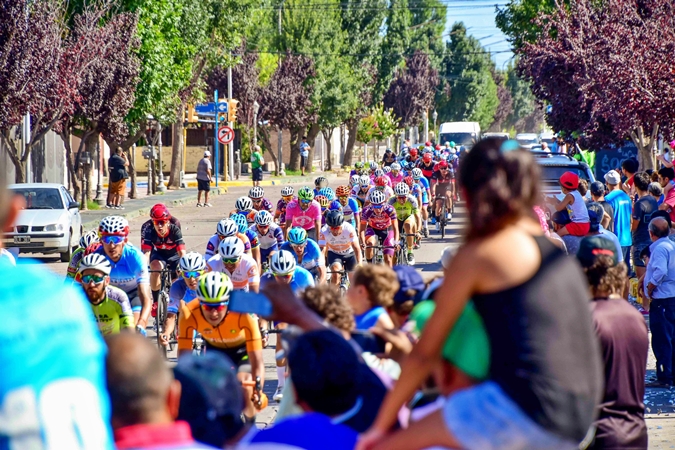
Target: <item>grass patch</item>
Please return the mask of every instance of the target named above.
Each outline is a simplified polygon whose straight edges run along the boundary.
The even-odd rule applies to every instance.
[[[101,209],[101,207],[96,201],[92,200],[87,200],[87,209],[90,210],[97,210]]]

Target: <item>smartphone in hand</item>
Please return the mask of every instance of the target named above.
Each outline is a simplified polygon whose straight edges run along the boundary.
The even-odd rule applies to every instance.
[[[264,294],[241,291],[233,291],[228,305],[228,310],[239,313],[246,313],[255,314],[262,317],[267,317],[271,316],[273,311],[272,304],[268,298]]]

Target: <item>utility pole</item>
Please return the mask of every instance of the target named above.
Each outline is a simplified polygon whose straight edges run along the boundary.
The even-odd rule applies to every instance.
[[[423,115],[424,121],[424,140],[426,143],[429,139],[429,121],[428,112],[429,111],[425,110]]]
[[[282,142],[282,129],[277,125],[278,146],[277,151],[277,160],[278,166],[276,172],[276,176],[281,176],[283,172],[282,169],[283,161]],[[278,16],[278,33],[280,37],[282,33],[282,18],[283,0],[279,3]],[[281,49],[279,49],[278,56],[278,66],[281,62]]]
[[[218,127],[219,120],[218,111],[219,111],[218,104],[218,92],[217,88],[214,92],[214,100],[215,104],[214,119],[214,128],[215,132],[214,137],[214,168],[215,182],[215,186],[218,187],[218,179],[219,171],[218,172],[219,155]]]
[[[229,163],[228,166],[229,180],[234,180],[234,163],[233,165],[234,157],[234,139],[228,145],[228,159]],[[228,68],[228,106],[231,102],[232,98],[232,69],[231,64]],[[234,124],[231,120],[227,123],[231,129],[234,130]],[[230,113],[228,110],[228,121],[230,118]]]
[[[157,142],[158,150],[158,162],[159,166],[158,181],[158,190],[161,192],[165,192],[166,188],[164,184],[163,170],[162,163],[162,139],[161,135],[162,131],[162,126],[160,122],[156,120],[155,124],[158,137],[158,144]]]

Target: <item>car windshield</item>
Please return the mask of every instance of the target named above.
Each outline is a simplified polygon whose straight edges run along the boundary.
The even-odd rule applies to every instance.
[[[550,146],[552,144],[556,141],[556,138],[554,137],[542,137],[541,140],[542,143],[545,142]]]
[[[521,145],[527,145],[538,144],[538,141],[536,137],[517,137],[517,142]]]
[[[447,142],[453,142],[457,145],[472,145],[476,142],[476,137],[475,133],[467,132],[457,132],[455,133],[441,133],[441,137],[440,141],[444,143]]]
[[[52,188],[15,188],[11,190],[16,194],[24,197],[26,204],[26,209],[62,209],[64,208],[62,200],[58,189]]]
[[[580,166],[575,167],[563,166],[557,166],[541,165],[541,178],[543,182],[548,185],[553,184],[558,185],[559,179],[565,172],[570,171],[578,175],[580,179],[584,179],[590,182],[588,174],[584,168]]]

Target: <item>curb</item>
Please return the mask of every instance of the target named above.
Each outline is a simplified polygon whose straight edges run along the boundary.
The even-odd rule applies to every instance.
[[[312,175],[287,177],[275,177],[269,178],[260,182],[260,186],[275,186],[287,184],[292,184],[308,182],[313,183],[313,180],[320,175],[324,176],[329,179],[338,178],[345,175],[345,173],[337,173],[333,172],[329,173],[322,173],[318,172]],[[242,187],[251,186],[252,180],[251,178],[229,181],[219,181],[218,187]],[[198,184],[196,180],[191,180],[187,182],[187,188],[197,188]],[[102,185],[106,190],[108,187],[108,183],[103,183]],[[215,182],[212,181],[210,186],[215,187]]]

